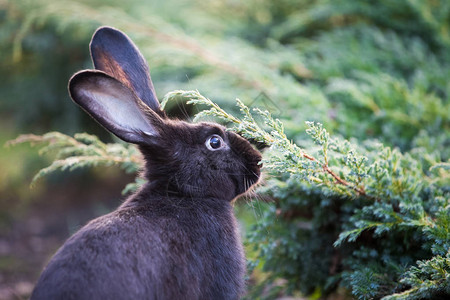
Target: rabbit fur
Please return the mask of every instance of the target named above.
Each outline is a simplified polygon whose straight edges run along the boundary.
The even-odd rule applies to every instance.
[[[153,88],[147,63],[133,42],[122,31],[109,27],[101,27],[95,32],[90,45],[91,54],[95,70],[85,70],[75,74],[69,81],[69,92],[73,100],[104,127],[124,141],[137,144],[145,160],[145,168],[143,174],[148,181],[140,190],[130,197],[115,211],[91,221],[66,241],[43,270],[30,299],[239,299],[244,293],[245,259],[237,223],[230,201],[246,191],[259,180],[261,155],[245,139],[217,124],[211,123],[192,124],[182,121],[169,119],[161,109]]]

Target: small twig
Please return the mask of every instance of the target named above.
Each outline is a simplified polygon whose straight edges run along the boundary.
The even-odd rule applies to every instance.
[[[327,164],[323,164],[322,168],[325,172],[329,174],[340,184],[349,187],[353,189],[360,195],[369,197],[371,197],[366,194],[364,187],[359,187],[353,186],[348,182],[345,180],[341,178],[335,173],[331,170]],[[305,153],[301,153],[303,157],[312,161],[317,161],[315,158]]]
[[[341,178],[330,169],[328,165],[324,165],[323,168],[323,170],[329,174],[334,178],[335,178],[337,182],[345,186],[351,187],[353,189],[360,195],[369,197],[366,193],[364,187],[361,187],[353,186],[348,182]]]

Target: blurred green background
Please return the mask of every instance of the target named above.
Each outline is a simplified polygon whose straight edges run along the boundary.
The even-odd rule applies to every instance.
[[[388,145],[406,151],[420,146],[430,152],[438,152],[443,162],[449,159],[450,35],[450,5],[448,1],[437,1],[249,0],[188,1],[184,0],[131,0],[127,1],[85,0],[0,0],[0,267],[0,299],[19,299],[26,298],[45,263],[66,238],[89,219],[114,209],[122,200],[121,189],[134,178],[115,168],[101,168],[54,175],[30,188],[31,178],[39,169],[48,165],[52,158],[38,156],[38,149],[25,145],[2,147],[5,143],[23,133],[42,134],[49,131],[58,131],[68,134],[87,132],[98,135],[106,142],[113,138],[71,102],[67,92],[67,81],[73,73],[84,68],[92,68],[87,44],[97,26],[108,25],[121,29],[134,40],[148,61],[156,91],[160,100],[167,92],[177,89],[196,89],[228,110],[235,110],[235,98],[240,98],[248,105],[266,108],[282,119],[291,138],[301,145],[306,120],[323,122],[330,133],[360,140],[375,138]],[[258,205],[243,201],[238,210],[244,225],[258,221]],[[168,108],[170,115],[182,117],[197,110],[177,103]]]

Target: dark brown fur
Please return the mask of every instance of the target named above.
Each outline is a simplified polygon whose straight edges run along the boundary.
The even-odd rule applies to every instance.
[[[142,65],[143,59],[134,44],[122,33],[114,29],[105,27],[98,30],[90,46],[94,61],[109,62],[104,70],[96,64],[97,71],[84,71],[77,74],[71,79],[69,88],[72,98],[103,126],[124,140],[138,144],[146,162],[144,175],[148,181],[138,192],[130,197],[115,211],[90,222],[76,233],[58,250],[42,273],[30,299],[238,299],[244,292],[245,259],[236,220],[234,216],[231,201],[258,181],[260,173],[260,154],[244,139],[219,125],[210,123],[191,124],[181,121],[169,120],[159,108],[151,81],[147,82],[145,78],[134,85],[140,72],[147,72],[150,81],[148,67]],[[218,150],[211,151],[206,144],[211,136],[219,136],[226,145]],[[117,112],[113,106],[102,106],[103,101],[116,100],[115,95],[122,95],[118,105],[125,116],[116,118]],[[114,74],[120,74],[127,82],[120,81]],[[114,73],[109,68],[119,68]],[[143,114],[146,121],[139,121]]]

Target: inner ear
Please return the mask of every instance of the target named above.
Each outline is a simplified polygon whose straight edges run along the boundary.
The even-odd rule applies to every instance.
[[[146,144],[148,141],[159,134],[155,127],[159,127],[162,120],[140,100],[132,90],[116,79],[101,71],[88,70],[77,73],[70,79],[69,86],[69,91],[72,99],[105,128],[123,140],[129,142],[139,144]]]
[[[151,80],[149,68],[145,59],[136,46],[127,35],[116,29],[109,27],[101,27],[93,35],[90,45],[90,49],[93,62],[96,69],[103,71],[122,82],[132,90],[144,103],[161,116],[165,116],[161,109]]]

